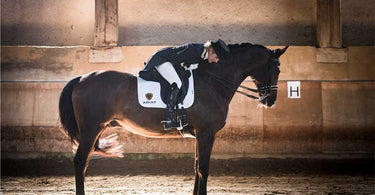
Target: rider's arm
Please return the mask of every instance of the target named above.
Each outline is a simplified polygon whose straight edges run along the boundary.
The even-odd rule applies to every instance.
[[[201,60],[201,56],[203,52],[204,48],[202,44],[196,44],[192,43],[194,44],[186,44],[178,47],[172,48],[171,49],[175,51],[170,53],[173,54],[169,56],[170,61],[175,63],[178,64],[182,64],[185,68],[189,68],[191,64],[193,64],[197,63]]]

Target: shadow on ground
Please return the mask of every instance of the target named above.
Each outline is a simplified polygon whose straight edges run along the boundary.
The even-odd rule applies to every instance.
[[[300,175],[358,175],[375,176],[375,159],[298,159],[248,158],[237,158],[239,159],[215,160],[211,160],[210,165],[210,175],[215,176],[279,176],[295,174]],[[90,175],[140,175],[144,174],[153,175],[194,175],[194,159],[164,159],[142,160],[116,159],[105,159],[94,159],[90,161],[90,165],[87,174]],[[1,159],[1,176],[70,176],[74,175],[74,168],[72,158],[65,158],[22,159]]]

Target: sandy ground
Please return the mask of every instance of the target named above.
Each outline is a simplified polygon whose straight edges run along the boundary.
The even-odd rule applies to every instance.
[[[368,177],[345,177],[341,176],[319,177],[303,176],[253,177],[215,176],[209,178],[208,189],[208,194],[375,194],[374,178]],[[165,176],[157,175],[115,176],[95,176],[86,178],[86,193],[89,194],[192,194],[192,189],[194,182],[192,176],[174,175]],[[74,194],[74,177],[70,176],[50,176],[46,177],[6,177],[2,178],[1,190],[3,194]]]
[[[212,160],[207,194],[319,194],[375,194],[374,160],[323,160],[289,159],[238,159],[234,160]],[[192,194],[194,182],[193,159],[145,160],[139,160],[102,159],[92,161],[86,177],[86,194]],[[74,194],[75,189],[72,163],[70,159],[54,160],[2,160],[1,194]]]

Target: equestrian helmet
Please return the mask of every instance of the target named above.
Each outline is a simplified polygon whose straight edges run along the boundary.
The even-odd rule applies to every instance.
[[[212,42],[211,47],[212,45],[212,47],[215,51],[215,52],[220,59],[225,59],[229,55],[230,51],[228,47],[224,41],[220,39],[219,38],[216,42]]]

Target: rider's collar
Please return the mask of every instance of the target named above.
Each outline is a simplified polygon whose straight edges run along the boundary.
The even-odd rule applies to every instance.
[[[202,59],[207,60],[208,58],[208,50],[212,43],[212,41],[208,41],[204,44],[204,48],[203,52],[201,56]]]
[[[204,48],[203,52],[201,56],[201,57],[203,60],[207,60],[208,58],[208,48]]]
[[[208,51],[205,52],[204,60],[207,60],[208,58]]]

